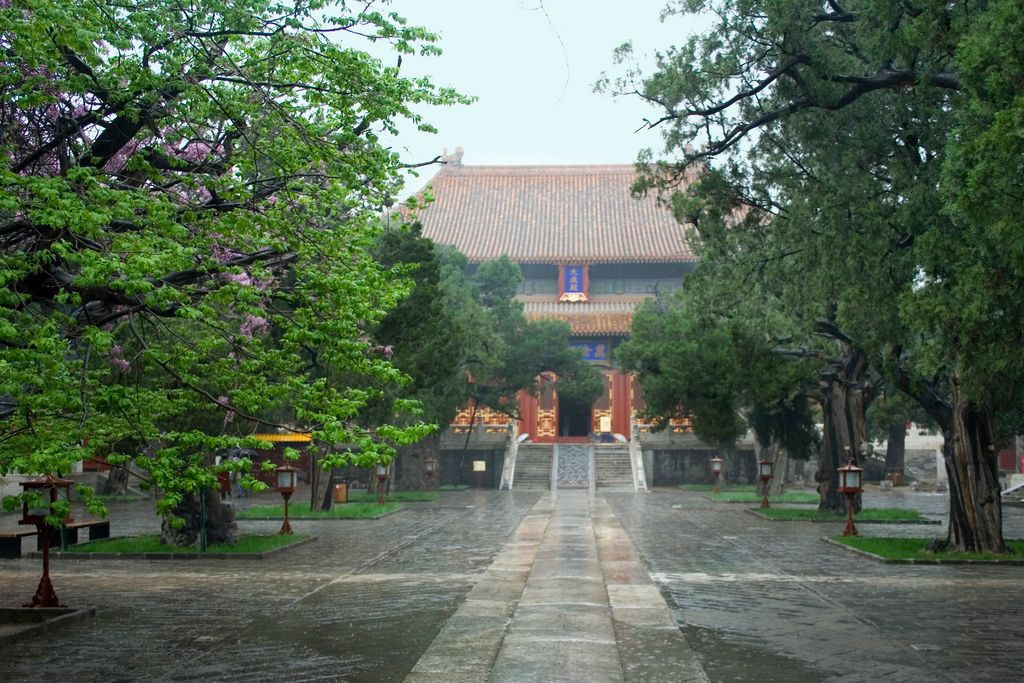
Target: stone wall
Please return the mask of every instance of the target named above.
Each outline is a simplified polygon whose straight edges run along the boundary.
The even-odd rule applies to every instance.
[[[438,472],[434,486],[449,485],[467,485],[473,487],[478,486],[485,489],[497,489],[499,484],[504,460],[505,449],[503,447],[490,449],[442,450],[438,456]],[[477,473],[473,471],[473,461],[484,461],[486,469],[483,473]]]
[[[713,483],[713,478],[710,472],[710,458],[719,452],[707,449],[644,449],[644,463],[649,486],[677,486],[681,484]],[[754,450],[740,449],[727,463],[723,473],[723,483],[755,483],[757,474],[756,456]]]

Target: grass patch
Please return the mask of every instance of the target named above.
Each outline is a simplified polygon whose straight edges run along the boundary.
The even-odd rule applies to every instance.
[[[771,508],[757,510],[758,513],[775,520],[795,521],[846,522],[846,514],[823,512],[818,510]],[[931,521],[914,510],[893,508],[881,508],[877,509],[863,509],[854,515],[855,522],[925,522]]]
[[[727,484],[720,487],[721,491],[726,492],[743,492],[756,493],[757,487],[755,484],[739,484],[731,485]],[[712,492],[714,488],[712,484],[679,484],[678,488],[685,491]]]
[[[393,492],[385,496],[385,500],[389,502],[426,502],[434,500],[439,497],[439,493],[432,491],[405,491],[401,492]],[[349,491],[349,503],[368,502],[377,502],[380,494],[371,492],[363,491],[353,492]]]
[[[129,503],[136,502],[146,499],[142,496],[126,494],[118,494],[106,495],[100,494],[93,497],[105,503]]]
[[[990,553],[967,553],[954,551],[932,552],[926,550],[925,546],[932,539],[918,538],[874,538],[857,536],[834,538],[836,542],[889,559],[952,560],[1024,560],[1024,540],[1011,540],[1005,542],[1013,552],[1009,555]]]
[[[173,546],[162,544],[158,534],[133,537],[116,538],[93,541],[86,544],[68,546],[67,552],[72,553],[183,553],[192,554],[200,552],[198,546]],[[261,535],[239,536],[235,545],[223,544],[209,545],[207,549],[208,553],[225,553],[252,554],[261,553],[305,539],[309,535],[290,535],[286,536],[276,535],[265,536]]]
[[[769,502],[785,503],[818,504],[820,500],[819,494],[807,492],[785,492],[780,496],[774,497],[770,495]],[[711,493],[711,500],[718,502],[759,502],[764,498],[756,493],[744,492],[724,491],[718,494]]]
[[[447,485],[442,485],[437,488],[441,491],[456,491],[465,490],[469,489],[469,485],[463,484],[449,484]]]
[[[289,516],[290,520],[311,519],[355,519],[374,518],[394,511],[401,508],[401,504],[397,502],[392,502],[381,505],[375,502],[356,502],[352,503],[334,505],[332,509],[327,511],[312,511],[304,506],[289,506]],[[284,508],[283,504],[274,505],[256,506],[236,511],[236,517],[240,519],[284,519]]]

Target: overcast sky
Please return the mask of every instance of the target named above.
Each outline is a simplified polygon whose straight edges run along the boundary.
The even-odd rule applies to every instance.
[[[659,15],[667,0],[635,0],[627,3],[604,0],[468,0],[393,0],[390,7],[411,22],[440,34],[441,57],[403,57],[404,75],[429,75],[436,84],[449,85],[480,99],[474,105],[424,110],[425,119],[439,129],[438,135],[405,132],[393,143],[407,162],[423,161],[459,146],[465,149],[464,164],[548,164],[633,163],[640,149],[660,146],[660,133],[650,131],[635,132],[654,111],[637,98],[617,98],[593,92],[593,86],[603,72],[616,73],[611,51],[629,39],[651,65],[654,51],[683,42],[688,34],[688,20],[675,16],[661,23]],[[423,169],[421,182],[410,181],[411,189],[434,174],[434,169]]]

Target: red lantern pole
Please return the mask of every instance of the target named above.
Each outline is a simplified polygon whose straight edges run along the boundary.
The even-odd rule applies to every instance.
[[[280,531],[279,530],[279,535],[290,535],[294,533],[290,525],[289,518],[289,500],[291,496],[291,492],[282,492],[282,496],[284,503],[284,521]]]
[[[847,498],[847,523],[842,536],[855,536],[859,535],[854,524],[853,513],[856,495],[862,491],[862,481],[863,469],[855,465],[852,458],[846,466],[838,468],[839,480],[839,492],[845,494]]]
[[[277,468],[278,483],[277,490],[282,496],[284,504],[284,521],[278,535],[292,535],[293,531],[290,525],[289,516],[289,500],[295,490],[296,480],[296,469],[289,465],[284,465]]]
[[[38,536],[43,546],[43,573],[32,601],[27,607],[57,607],[61,605],[53,587],[49,572],[50,556],[50,548],[53,528],[46,523],[46,517],[52,510],[52,505],[58,498],[58,486],[66,491],[74,482],[47,475],[38,479],[29,480],[21,483],[24,491],[35,490],[44,496],[46,508],[30,509],[27,500],[23,503],[23,516],[19,524],[31,524],[36,527]]]
[[[711,470],[714,477],[713,492],[714,496],[720,493],[720,486],[723,463],[723,459],[717,456],[716,456],[711,459]]]
[[[388,478],[387,467],[382,464],[378,464],[376,467],[377,478],[379,483],[379,495],[378,504],[383,506],[386,502],[385,495],[385,489]]]
[[[43,573],[32,601],[27,607],[61,607],[59,599],[54,590],[49,573],[50,547],[52,528],[44,523],[37,525],[39,536],[43,541]]]
[[[759,461],[759,475],[763,485],[763,499],[759,508],[770,508],[768,497],[769,489],[769,483],[773,475],[773,463],[766,459]]]

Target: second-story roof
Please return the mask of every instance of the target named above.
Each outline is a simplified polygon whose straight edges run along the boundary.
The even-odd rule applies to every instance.
[[[462,166],[461,149],[431,181],[434,201],[418,212],[425,238],[457,247],[474,264],[506,255],[517,263],[670,263],[697,261],[685,237],[685,228],[675,220],[670,210],[654,197],[634,198],[629,191],[637,175],[632,165],[542,166]]]

